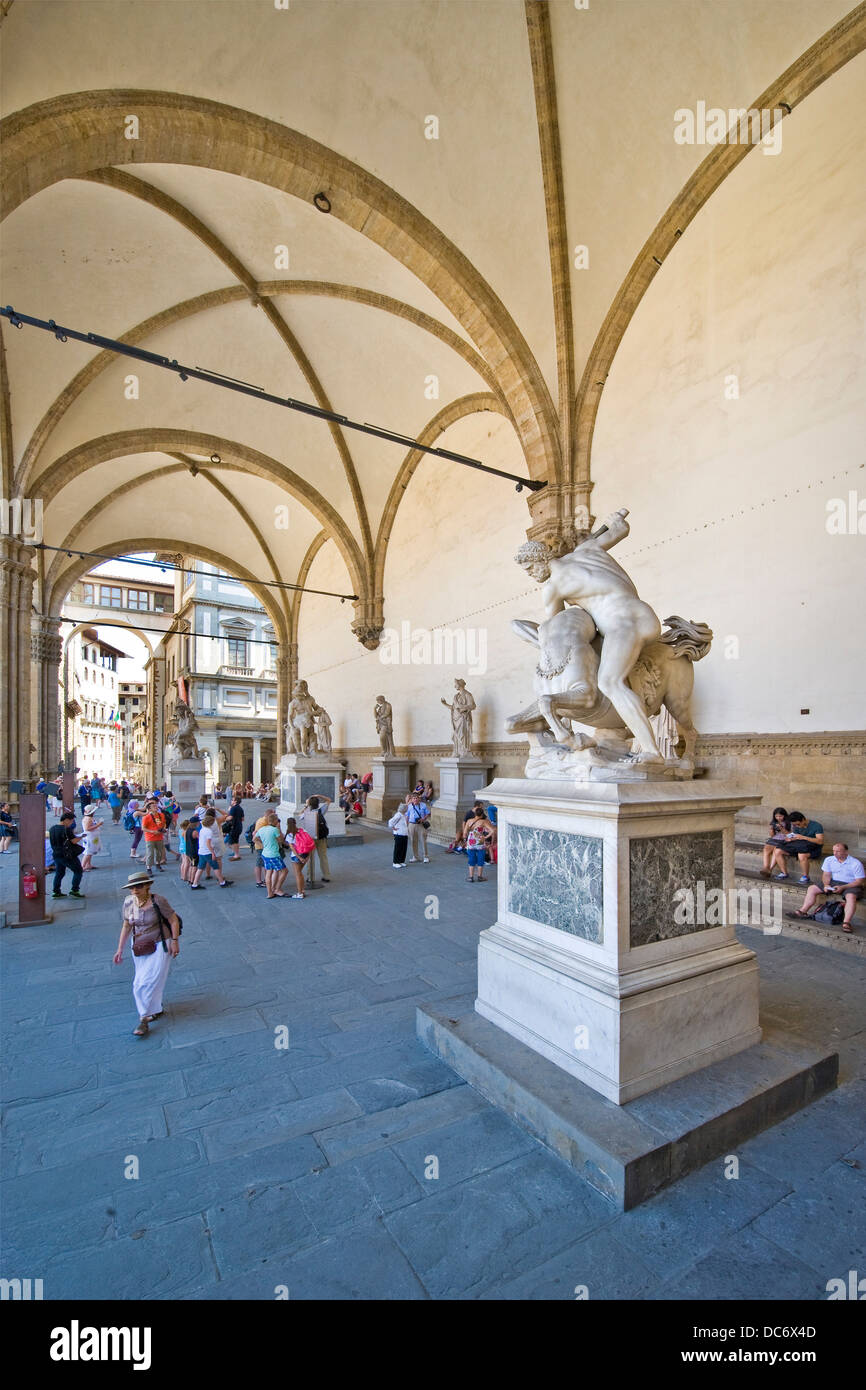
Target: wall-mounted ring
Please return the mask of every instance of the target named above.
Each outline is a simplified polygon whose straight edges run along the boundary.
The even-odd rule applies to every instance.
[[[210,457],[210,462],[213,464],[220,464],[222,460],[220,455],[214,452]]]
[[[330,200],[324,192],[318,192],[314,197],[313,202],[318,210],[324,213],[331,213],[331,204]]]

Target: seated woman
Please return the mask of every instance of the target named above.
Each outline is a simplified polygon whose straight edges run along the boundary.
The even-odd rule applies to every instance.
[[[435,797],[433,783],[429,781],[425,783],[422,795],[422,800],[424,800],[430,808]]]
[[[776,807],[773,812],[772,820],[769,829],[769,837],[763,846],[761,876],[770,877],[773,864],[777,862],[776,853],[786,836],[790,831],[790,820],[784,807]],[[780,866],[784,869],[784,863]]]

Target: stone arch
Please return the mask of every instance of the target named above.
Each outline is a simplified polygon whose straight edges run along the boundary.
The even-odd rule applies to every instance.
[[[620,343],[653,278],[686,229],[728,175],[754,147],[748,143],[726,143],[715,146],[680,191],[649,236],[617,292],[594,343],[581,378],[575,402],[575,466],[581,482],[589,483],[592,440],[603,388]],[[860,4],[817,40],[750,105],[752,109],[792,111],[820,85],[866,47],[866,5]]]
[[[47,515],[53,500],[66,485],[87,470],[111,459],[137,453],[156,453],[171,454],[190,452],[207,456],[217,452],[223,462],[237,465],[240,469],[277,482],[311,512],[334,537],[360,599],[364,598],[369,587],[367,567],[360,549],[346,524],[334,507],[303,479],[278,461],[243,444],[198,432],[156,427],[145,429],[119,432],[93,439],[73,448],[46,468],[32,486],[36,494],[43,498]],[[184,542],[181,546],[193,553],[190,542]],[[152,548],[166,548],[160,540]]]
[[[310,202],[321,187],[327,187],[333,215],[386,250],[432,290],[467,331],[497,375],[516,423],[531,478],[560,481],[561,452],[556,411],[538,364],[504,304],[463,253],[413,205],[378,178],[308,136],[250,112],[202,98],[168,92],[110,89],[69,94],[39,102],[6,118],[0,125],[4,149],[3,215],[59,179],[87,176],[97,170],[134,163],[191,165],[216,169],[261,182]],[[134,147],[124,137],[122,115],[132,110],[141,114],[140,136]]]
[[[154,648],[145,631],[131,625],[115,619],[105,619],[98,617],[91,620],[86,620],[74,625],[68,634],[62,637],[64,652],[70,641],[83,630],[93,627],[108,626],[131,632],[138,637],[147,646],[151,659],[154,654]]]

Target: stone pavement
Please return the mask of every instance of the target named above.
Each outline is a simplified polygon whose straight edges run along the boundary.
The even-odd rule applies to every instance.
[[[2,1194],[2,1277],[43,1278],[45,1299],[274,1299],[283,1285],[291,1299],[573,1299],[582,1285],[591,1299],[823,1299],[828,1279],[866,1271],[866,962],[744,928],[740,934],[761,956],[763,1017],[841,1052],[840,1089],[739,1149],[739,1177],[728,1180],[720,1158],[632,1212],[621,1213],[427,1052],[415,1038],[415,1003],[474,992],[477,933],[495,919],[495,883],[467,885],[465,860],[432,847],[432,864],[390,869],[390,836],[368,828],[365,845],[332,853],[333,882],[302,901],[272,901],[253,885],[249,852],[228,870],[234,886],[192,895],[171,870],[159,886],[184,916],[182,948],[169,980],[166,1013],[143,1041],[132,1036],[131,955],[114,967],[122,883],[131,868],[125,831],[109,828],[99,870],[85,877],[86,905],[60,901],[53,925],[1,933],[4,1151]],[[17,854],[0,858],[0,899],[9,909],[17,883]]]

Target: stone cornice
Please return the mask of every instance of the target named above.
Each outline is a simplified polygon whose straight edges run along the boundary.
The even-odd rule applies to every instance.
[[[866,731],[840,731],[829,733],[778,733],[706,734],[700,735],[697,742],[696,755],[707,754],[805,756],[866,756]]]

